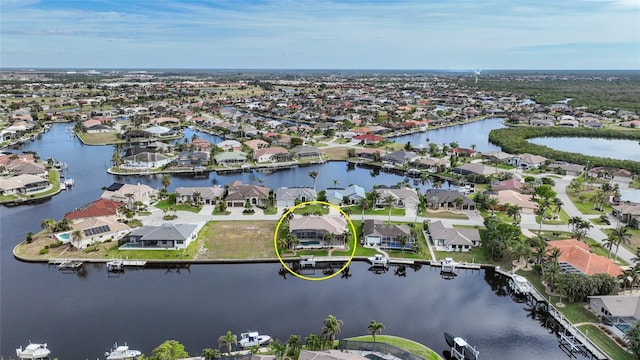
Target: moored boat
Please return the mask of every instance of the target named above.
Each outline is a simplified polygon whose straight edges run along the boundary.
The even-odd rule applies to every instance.
[[[444,334],[445,340],[447,344],[451,349],[451,355],[452,359],[459,360],[478,360],[479,351],[467,343],[466,340],[460,337],[457,337],[449,333],[445,332]]]
[[[135,359],[143,354],[139,351],[130,349],[127,345],[120,345],[120,346],[116,343],[110,351],[105,352],[106,360],[128,360]]]
[[[260,335],[259,332],[250,331],[245,333],[241,333],[241,336],[239,341],[239,345],[244,348],[256,346],[266,345],[271,341],[271,337],[267,335]]]
[[[20,348],[16,349],[16,355],[19,360],[49,360],[50,351],[47,347],[47,344],[30,343],[23,349],[21,345]]]
[[[369,262],[375,267],[387,267],[388,265],[388,259],[385,255],[381,254],[375,254],[377,255],[368,258]]]
[[[531,290],[530,284],[529,283],[527,279],[522,276],[514,274],[509,281],[509,286],[511,290],[520,295],[524,295],[528,294]]]
[[[441,271],[443,273],[455,273],[455,271],[457,263],[451,258],[445,258],[441,265],[442,266]]]
[[[107,269],[107,271],[112,272],[119,272],[124,270],[124,265],[123,260],[119,259],[112,259],[106,263]]]

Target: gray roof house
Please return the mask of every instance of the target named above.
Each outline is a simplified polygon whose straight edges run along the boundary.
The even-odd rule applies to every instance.
[[[476,204],[474,201],[466,197],[459,192],[454,190],[429,189],[425,193],[425,200],[427,201],[427,205],[433,208],[438,209],[456,209],[455,198],[462,198],[461,210],[475,210]]]
[[[348,204],[355,204],[361,200],[366,198],[366,193],[363,187],[358,185],[352,184],[345,188],[326,188],[326,197],[328,202],[335,205],[339,205],[343,203],[346,198]]]
[[[289,223],[289,230],[300,242],[301,247],[329,247],[335,245],[335,241],[338,240],[342,246],[347,238],[343,238],[344,234],[349,234],[347,222],[343,217],[339,216],[302,216],[291,219]]]
[[[368,219],[364,221],[363,230],[363,243],[370,246],[375,246],[383,248],[399,250],[412,250],[416,240],[411,234],[411,230],[408,225],[385,224],[384,221],[378,220]]]
[[[439,220],[429,223],[429,235],[432,242],[438,251],[449,251],[468,252],[474,247],[479,246],[481,241],[480,235],[478,229],[462,228],[456,229],[450,225]]]
[[[275,190],[276,206],[279,207],[292,207],[296,205],[296,202],[302,202],[313,201],[317,199],[316,191],[312,188],[308,187],[281,187]]]
[[[420,202],[418,194],[416,190],[408,187],[402,188],[382,188],[376,188],[374,191],[380,195],[379,199],[375,202],[377,206],[386,206],[386,198],[390,196],[395,199],[393,205],[395,207],[405,208],[414,210],[417,209]]]
[[[213,187],[179,187],[175,189],[175,203],[189,203],[193,201],[193,197],[195,193],[199,193],[198,200],[199,203],[210,204],[212,205],[217,203],[217,202],[224,197],[225,189],[219,186]]]
[[[228,207],[242,207],[247,204],[254,205],[260,205],[263,200],[268,200],[270,191],[269,188],[261,186],[244,184],[240,181],[236,180],[228,185],[227,190],[227,195],[225,198]]]
[[[214,160],[217,165],[224,166],[228,166],[242,164],[246,162],[247,157],[244,152],[236,151],[232,152],[230,151],[226,151],[217,154],[214,156]]]
[[[629,325],[640,320],[640,295],[636,294],[632,295],[620,295],[590,296],[589,299],[589,305],[592,311],[596,313],[603,321],[607,321],[615,325],[625,324]]]
[[[389,153],[382,156],[382,160],[386,162],[392,163],[398,165],[405,165],[417,158],[418,156],[417,154],[403,150],[393,152]]]
[[[118,248],[121,250],[133,250],[141,248],[168,249],[185,249],[192,241],[196,239],[199,230],[203,224],[164,224],[159,226],[144,226],[134,229],[126,238],[126,243]]]
[[[488,166],[478,163],[466,163],[461,165],[454,168],[451,172],[457,173],[462,175],[466,175],[473,174],[487,176],[493,175],[498,173],[499,171],[497,168]]]
[[[318,148],[311,146],[303,145],[299,145],[301,146],[296,146],[290,150],[290,153],[295,156],[298,160],[311,159],[318,159],[322,157],[322,152]]]

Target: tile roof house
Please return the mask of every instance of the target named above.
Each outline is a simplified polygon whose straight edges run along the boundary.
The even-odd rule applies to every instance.
[[[84,218],[97,217],[116,217],[118,213],[118,208],[124,203],[106,199],[101,198],[72,211],[66,213],[63,218],[65,219],[72,220]]]
[[[308,187],[281,187],[276,189],[275,193],[276,203],[276,207],[291,207],[295,206],[297,202],[302,202],[313,201],[317,199],[316,191],[312,188]]]
[[[256,163],[275,162],[289,161],[291,158],[291,156],[287,150],[282,147],[270,147],[259,149],[254,152],[253,158]]]
[[[515,167],[526,169],[531,169],[540,167],[547,159],[547,158],[540,156],[526,153],[524,154],[515,155],[508,160],[509,164]]]
[[[196,239],[198,232],[203,224],[164,224],[159,226],[142,226],[134,229],[126,238],[125,242],[122,243],[119,250],[134,250],[138,248],[169,249],[186,249],[191,242]]]
[[[531,195],[526,195],[516,191],[512,190],[503,190],[495,192],[497,194],[490,194],[489,196],[496,199],[499,205],[506,208],[506,204],[519,206],[521,209],[521,213],[529,214],[533,214],[538,207],[538,203],[531,200]]]
[[[376,144],[385,139],[383,137],[371,134],[363,134],[361,135],[354,136],[351,138],[352,142],[366,144],[364,145],[371,144]]]
[[[408,225],[403,225],[387,224],[380,220],[368,219],[364,221],[363,228],[363,243],[369,246],[375,246],[383,248],[401,250],[412,250],[416,240],[411,234],[411,230]]]
[[[218,201],[224,197],[225,189],[219,186],[214,186],[210,187],[179,187],[175,189],[175,202],[179,204],[180,203],[189,203],[193,202],[193,197],[196,192],[199,193],[198,199],[199,203],[215,205]]]
[[[481,238],[478,229],[462,228],[454,228],[449,224],[439,220],[430,223],[428,229],[428,235],[438,251],[449,251],[468,252],[474,247],[480,246]]]
[[[91,244],[111,240],[119,241],[131,231],[130,227],[126,224],[118,221],[114,218],[106,217],[86,217],[74,219],[70,224],[72,231],[79,230],[81,234],[81,238],[78,240],[69,239],[73,245],[81,249],[86,247]],[[60,233],[55,236],[58,237]]]
[[[589,252],[589,247],[586,243],[573,239],[566,240],[557,240],[548,242],[548,250],[556,248],[560,250],[561,254],[558,261],[562,270],[570,272],[577,272],[589,275],[600,273],[604,273],[616,277],[623,272],[620,266],[610,259],[606,257]]]
[[[227,186],[227,195],[224,200],[226,201],[228,207],[243,207],[247,204],[254,205],[252,206],[261,205],[261,201],[266,201],[269,197],[270,189],[266,187],[254,185],[247,185],[238,180],[235,180]]]
[[[425,198],[429,206],[434,207],[437,209],[456,209],[455,198],[462,198],[462,202],[461,207],[462,210],[475,210],[476,204],[474,201],[466,197],[459,192],[454,190],[430,189],[425,192]]]
[[[152,202],[154,198],[159,192],[159,191],[145,184],[128,184],[114,183],[105,190],[101,196],[101,198],[124,203],[128,203],[130,200],[127,194],[133,194],[131,201],[139,201],[144,204],[148,205]]]
[[[571,175],[576,176],[580,174],[584,170],[584,166],[582,165],[556,161],[548,166],[548,168],[553,169],[557,172],[561,174]]]
[[[628,225],[637,229],[640,229],[640,203],[626,202],[612,206],[612,215],[619,219],[622,222],[628,224]]]
[[[235,140],[225,140],[221,142],[216,144],[217,147],[225,151],[240,151],[242,148],[242,144],[239,142]]]
[[[496,191],[509,190],[520,191],[523,189],[524,185],[521,181],[511,178],[513,179],[509,179],[491,184],[491,190]]]
[[[393,205],[394,207],[405,208],[416,210],[420,202],[419,196],[416,190],[408,187],[402,188],[390,188],[380,187],[373,190],[380,195],[379,199],[376,202],[375,206],[387,206],[385,198],[390,197],[394,199]]]
[[[0,195],[7,196],[5,195],[27,194],[45,190],[51,186],[48,180],[39,176],[25,174],[4,178],[0,178]]]
[[[269,147],[270,145],[269,143],[261,139],[252,139],[254,140],[249,140],[243,143],[247,146],[247,147],[251,149],[256,150]]]
[[[333,242],[336,238],[341,238],[343,234],[349,233],[346,220],[340,216],[319,216],[312,215],[308,216],[303,216],[295,217],[289,221],[289,231],[300,241],[300,245],[305,246],[312,245],[316,247],[323,247],[332,246]],[[341,245],[343,245],[345,239],[341,239]]]

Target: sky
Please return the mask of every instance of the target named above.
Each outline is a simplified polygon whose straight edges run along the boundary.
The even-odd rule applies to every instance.
[[[499,69],[640,69],[640,0],[305,0],[0,0],[0,68],[148,68],[259,69],[377,69],[465,71]]]

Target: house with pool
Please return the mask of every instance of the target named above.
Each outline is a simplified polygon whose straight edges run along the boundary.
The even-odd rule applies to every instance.
[[[199,230],[204,226],[204,222],[193,224],[165,224],[154,226],[143,226],[136,228],[120,241],[120,245],[119,250],[179,250],[186,249],[192,241],[196,240]]]
[[[66,244],[70,244],[79,249],[83,249],[90,245],[110,241],[118,241],[129,233],[131,229],[127,224],[119,222],[114,219],[107,217],[88,217],[71,220],[71,230],[55,234],[56,239]],[[75,239],[73,235],[74,231],[79,231],[80,237]]]
[[[347,226],[347,222],[342,216],[294,216],[289,223],[289,232],[299,240],[299,248],[320,248],[343,247],[350,234]]]

